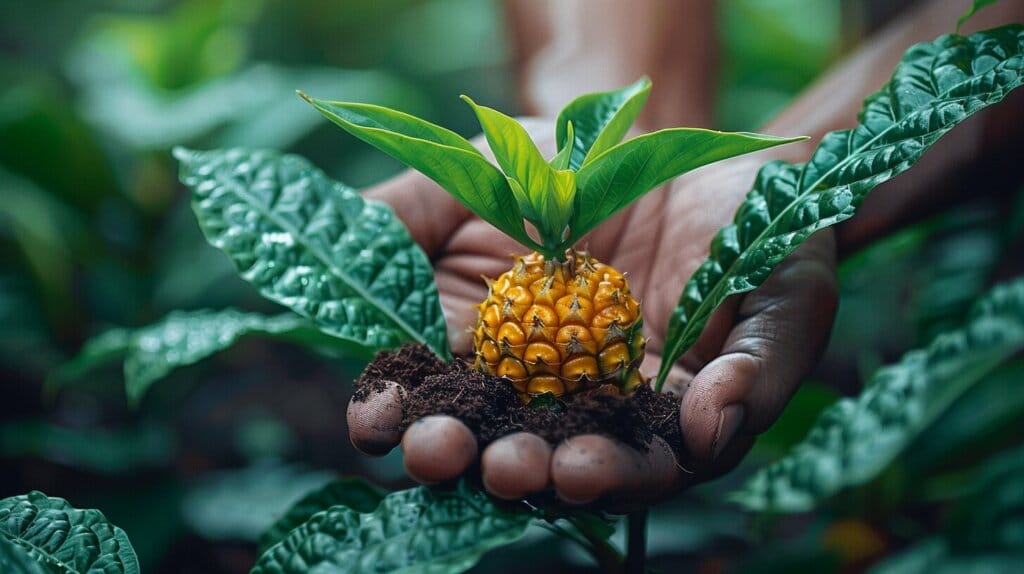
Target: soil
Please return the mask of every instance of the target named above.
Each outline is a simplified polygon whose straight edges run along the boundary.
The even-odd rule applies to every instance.
[[[679,423],[679,398],[672,395],[655,393],[648,385],[641,386],[629,397],[597,391],[561,398],[544,407],[523,405],[513,388],[507,381],[475,371],[463,361],[444,363],[424,345],[409,344],[396,351],[381,351],[356,381],[355,401],[364,400],[371,392],[383,389],[386,380],[402,384],[407,394],[403,402],[403,430],[416,420],[429,415],[444,414],[459,418],[477,435],[481,448],[503,436],[522,431],[535,433],[554,445],[572,436],[591,433],[609,436],[644,451],[654,435],[661,436],[677,453],[681,453],[682,439]]]

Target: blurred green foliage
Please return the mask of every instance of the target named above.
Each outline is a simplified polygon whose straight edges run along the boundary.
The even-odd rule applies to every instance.
[[[55,0],[0,3],[0,393],[0,497],[40,489],[57,496],[75,494],[78,507],[98,507],[130,534],[145,572],[243,572],[255,559],[254,535],[310,487],[336,474],[361,474],[390,485],[403,480],[399,460],[357,457],[344,439],[343,411],[357,363],[319,358],[284,344],[252,341],[173,375],[176,384],[157,386],[134,413],[125,407],[121,372],[112,368],[92,373],[86,385],[43,400],[42,381],[91,337],[111,327],[139,327],[177,310],[236,307],[257,312],[279,312],[235,274],[228,259],[205,243],[177,183],[171,145],[271,147],[303,154],[339,180],[360,188],[391,176],[400,166],[326,124],[292,93],[298,88],[319,97],[369,101],[402,109],[473,136],[475,121],[456,96],[463,92],[505,111],[516,106],[497,0],[182,0]],[[998,454],[1024,441],[1021,360],[1004,366],[955,403],[933,426],[935,431],[877,480],[832,501],[819,513],[791,518],[754,517],[720,503],[745,477],[801,439],[818,413],[841,395],[853,394],[874,369],[962,320],[970,305],[1008,266],[1024,237],[1024,192],[1010,205],[986,199],[920,223],[847,259],[841,270],[842,303],[831,347],[821,367],[736,473],[652,510],[650,549],[655,566],[737,572],[856,571],[883,554],[895,556],[880,571],[911,571],[984,551],[987,540],[957,532],[995,532],[992,538],[1020,548],[1020,523],[1002,519],[1002,509],[1019,509],[1019,450]],[[861,2],[832,0],[727,0],[721,3],[720,128],[752,130],[771,117],[857,39]],[[556,569],[572,546],[531,534],[484,559],[484,571],[516,571],[526,550],[538,568]]]

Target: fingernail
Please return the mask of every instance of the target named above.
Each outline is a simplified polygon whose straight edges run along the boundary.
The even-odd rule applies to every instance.
[[[720,413],[718,425],[713,445],[713,458],[717,459],[720,454],[733,438],[738,431],[743,421],[745,413],[743,405],[739,404],[725,406]]]

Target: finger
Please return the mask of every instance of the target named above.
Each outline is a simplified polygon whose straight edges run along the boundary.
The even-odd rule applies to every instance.
[[[371,389],[357,391],[350,402],[346,413],[350,439],[354,447],[365,454],[377,456],[384,455],[397,445],[401,438],[400,428],[402,421],[402,400],[405,390],[395,382],[385,381],[383,389],[375,391]]]
[[[550,468],[552,449],[548,442],[535,434],[522,432],[506,436],[495,441],[485,449],[481,457],[482,477],[485,488],[496,497],[507,500],[518,500],[545,490],[550,485]]]
[[[648,451],[643,453],[622,443],[600,435],[589,434],[576,436],[563,442],[555,451],[552,458],[551,474],[556,493],[565,501],[572,504],[587,504],[603,498],[613,499],[617,503],[656,499],[678,484],[681,477],[681,472],[667,444],[657,436],[652,442]]]
[[[615,496],[617,502],[629,505],[642,504],[648,504],[658,500],[680,487],[687,477],[679,463],[673,450],[666,441],[659,436],[654,436],[646,451],[642,453],[644,461],[644,467],[641,473],[633,477],[630,487]]]
[[[476,459],[478,450],[476,438],[467,426],[453,416],[435,415],[416,420],[406,431],[401,442],[405,468],[411,477],[422,484],[431,485],[454,479],[464,473]]]
[[[364,191],[365,198],[386,202],[406,226],[414,240],[420,245],[429,256],[434,257],[447,243],[452,233],[470,217],[471,213],[437,184],[422,174],[410,170]]]
[[[687,484],[693,484],[713,480],[731,471],[740,463],[756,442],[757,436],[753,434],[739,434],[724,444],[720,454],[708,465],[686,474]]]
[[[833,233],[827,231],[816,235],[779,266],[762,286],[744,297],[738,309],[739,321],[726,338],[720,356],[709,363],[694,376],[683,396],[681,407],[681,424],[688,451],[697,461],[707,461],[715,458],[738,433],[760,433],[774,422],[802,379],[813,366],[827,342],[838,301],[835,273],[835,246]]]

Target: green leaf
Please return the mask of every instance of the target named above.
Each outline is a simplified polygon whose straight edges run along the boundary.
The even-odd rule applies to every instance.
[[[556,142],[560,150],[571,144],[571,152],[567,167],[573,170],[578,170],[593,158],[620,142],[639,114],[651,90],[651,81],[645,77],[632,84],[617,90],[586,94],[575,99],[560,112],[556,121]],[[569,132],[568,125],[571,121],[574,130]]]
[[[496,160],[506,176],[513,181],[512,188],[518,202],[521,207],[520,191],[515,188],[515,182],[519,185],[533,208],[529,212],[540,216],[532,222],[537,225],[545,246],[555,248],[560,244],[562,236],[572,212],[572,197],[576,188],[564,175],[556,181],[555,171],[544,158],[523,126],[514,119],[491,108],[478,105],[464,94],[461,98],[473,108]],[[571,189],[567,189],[566,182],[570,183]]]
[[[523,535],[530,521],[530,514],[501,510],[482,492],[461,485],[455,491],[443,491],[420,487],[388,494],[373,512],[360,513],[343,506],[335,506],[317,513],[261,556],[253,570],[252,574],[303,574],[311,571],[334,572],[373,572],[443,574],[463,572],[473,566],[485,552],[518,539]]]
[[[517,181],[531,198],[541,196],[551,185],[550,181],[552,170],[523,126],[514,119],[494,109],[476,104],[471,98],[462,94],[461,98],[474,110],[485,136],[498,164],[506,176]]]
[[[724,159],[807,138],[786,138],[738,132],[730,133],[694,128],[673,128],[642,135],[611,148],[582,167],[577,174],[577,207],[570,225],[570,244],[578,240],[587,232],[655,187],[690,170]]]
[[[324,334],[309,321],[292,313],[271,316],[229,309],[223,310],[175,311],[156,323],[137,329],[117,329],[107,332],[88,342],[80,353],[52,376],[48,382],[48,391],[54,391],[93,368],[121,356],[125,356],[124,369],[126,392],[129,402],[134,405],[140,401],[152,385],[178,368],[194,364],[216,353],[229,348],[243,337],[254,335],[267,336],[327,347],[350,348],[343,340]]]
[[[733,499],[752,511],[799,512],[810,510],[821,501],[845,488],[867,483],[885,469],[917,437],[960,396],[1024,347],[1024,278],[996,288],[977,305],[962,329],[940,335],[926,348],[907,353],[899,363],[882,369],[874,375],[858,398],[841,400],[823,412],[804,440],[783,459],[761,470],[733,495]]]
[[[181,162],[181,180],[194,191],[193,207],[208,241],[228,254],[243,277],[256,285],[262,295],[312,319],[322,331],[370,349],[395,348],[408,341],[424,343],[442,357],[449,357],[444,320],[429,259],[413,241],[403,225],[385,204],[364,200],[358,193],[326,177],[321,171],[299,156],[241,149],[195,152],[178,148],[175,154]]]
[[[311,98],[299,93],[322,114],[347,132],[422,173],[436,182],[474,213],[524,245],[531,246],[536,245],[528,236],[504,175],[467,141],[453,132],[407,114],[374,105],[329,101]]]
[[[731,224],[720,230],[711,243],[710,255],[689,280],[669,323],[661,369],[655,386],[659,391],[674,362],[695,342],[713,310],[729,296],[750,291],[764,282],[774,268],[814,232],[850,218],[869,191],[911,167],[938,138],[982,108],[1001,101],[1009,92],[1021,85],[1024,47],[1024,27],[1013,25],[963,37],[951,35],[941,37],[934,42],[915,45],[905,54],[887,86],[866,99],[856,129],[828,133],[806,165],[772,161],[761,168],[752,187]]]
[[[999,369],[988,375],[959,400],[932,425],[927,435],[916,440],[901,459],[910,473],[931,477],[941,470],[951,470],[967,466],[1005,444],[1011,444],[1024,438],[1024,429],[1017,423],[1024,418],[1024,393],[1019,392],[1020,381],[1024,380],[1024,356],[1003,364]]]
[[[361,478],[343,478],[331,482],[324,486],[309,493],[294,504],[260,536],[260,554],[285,538],[290,532],[310,519],[314,514],[336,506],[343,506],[359,513],[369,513],[375,510],[387,492]]]
[[[976,12],[985,7],[996,3],[999,0],[974,0],[970,8],[961,15],[957,20],[956,31],[958,32],[963,24],[972,17]]]
[[[514,179],[508,178],[507,181],[510,187],[511,192],[516,201],[522,216],[536,225],[539,225],[540,215],[533,205],[530,197],[520,184]]]
[[[572,144],[575,140],[574,129],[571,121],[568,121],[566,127],[567,133],[566,142],[559,150],[555,156],[550,160],[549,164],[556,170],[563,170],[569,168],[569,162],[573,149]]]
[[[139,566],[135,553],[124,532],[108,522],[99,510],[80,510],[73,507],[64,499],[48,497],[39,491],[0,500],[0,538],[24,550],[11,560],[23,560],[26,555],[42,567],[35,570],[56,574],[83,574],[97,572],[108,574],[139,574]],[[0,557],[5,554],[0,547]]]
[[[16,545],[5,537],[0,536],[0,572],[7,574],[47,574],[45,568],[34,560],[26,548]]]
[[[71,381],[79,379],[88,372],[100,366],[118,359],[128,353],[132,346],[132,335],[129,329],[111,329],[87,341],[77,355],[54,371],[48,378],[45,385],[46,394],[52,394]]]
[[[568,223],[574,215],[575,197],[577,192],[576,173],[570,170],[557,170],[552,175],[552,187],[545,193],[540,206],[542,223],[547,223],[547,233],[542,233],[545,245],[560,250]],[[556,252],[556,256],[561,254]]]

